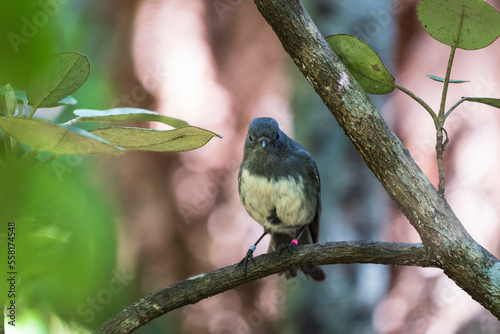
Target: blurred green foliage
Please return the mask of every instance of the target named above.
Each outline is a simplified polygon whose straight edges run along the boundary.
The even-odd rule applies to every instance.
[[[111,198],[101,191],[105,185],[90,181],[96,179],[92,161],[79,157],[60,157],[42,169],[21,161],[14,163],[0,163],[0,305],[4,306],[7,296],[7,272],[8,222],[15,222],[16,272],[16,328],[36,318],[37,333],[51,333],[54,317],[86,327],[93,328],[119,310],[128,301],[127,294],[132,278],[116,267],[116,208]],[[97,22],[87,20],[86,15],[96,15],[98,2],[93,4],[93,11],[87,10],[91,3],[87,1],[53,0],[19,0],[15,1],[0,1],[0,85],[9,83],[17,90],[25,90],[28,80],[43,68],[49,55],[62,51],[75,50],[86,54],[95,68],[104,67],[105,53],[95,49],[96,32],[102,33],[103,27]],[[83,89],[75,94],[80,104],[89,107],[105,107],[114,98],[111,85],[100,71],[95,71]],[[73,107],[69,107],[63,113],[71,113]],[[107,42],[100,37],[99,46]],[[1,135],[0,146],[5,147]],[[44,111],[40,111],[40,117],[44,117]]]
[[[42,1],[20,0],[18,1],[4,1],[0,2],[0,13],[2,13],[0,23],[0,58],[3,64],[0,67],[0,82],[5,83],[9,82],[16,87],[24,87],[28,78],[36,69],[41,67],[44,57],[55,51],[56,43],[59,38],[55,32],[63,29],[54,18],[61,9],[62,5],[55,1]]]
[[[0,1],[0,59],[2,63],[0,67],[0,85],[9,83],[16,89],[25,90],[28,80],[44,67],[49,55],[70,50],[80,52],[89,57],[94,72],[89,78],[87,84],[74,95],[81,102],[85,100],[85,106],[89,108],[108,108],[110,101],[114,100],[113,87],[102,69],[106,68],[108,59],[107,49],[101,47],[108,44],[109,32],[104,20],[96,19],[100,15],[104,15],[105,11],[100,9],[106,5],[97,1],[82,0],[78,1],[64,0],[19,0],[15,1]],[[63,114],[70,114],[73,108],[67,108]],[[95,42],[98,37],[99,43]]]
[[[84,174],[82,167],[86,167],[82,160],[76,160],[80,166],[71,167],[66,163],[55,161],[43,169],[34,169],[29,166],[20,165],[15,168],[0,168],[0,230],[3,258],[7,253],[7,222],[15,222],[15,238],[12,243],[16,249],[16,287],[17,321],[22,323],[23,310],[34,309],[44,316],[54,313],[63,319],[76,321],[85,325],[94,325],[111,314],[108,310],[99,315],[97,311],[101,311],[110,307],[101,309],[93,306],[88,300],[97,299],[101,290],[108,290],[110,282],[114,284],[116,255],[116,235],[114,219],[115,208],[87,180],[92,176]],[[118,294],[125,290],[125,284],[120,288],[113,286],[113,291],[99,297],[108,304],[121,298]],[[3,275],[12,270],[8,270],[6,261],[0,261],[0,271]],[[0,302],[5,303],[6,294],[2,293]],[[88,313],[92,308],[96,309],[92,314]]]

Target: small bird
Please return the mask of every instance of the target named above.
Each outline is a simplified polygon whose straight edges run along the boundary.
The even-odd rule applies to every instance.
[[[286,135],[280,128],[276,120],[272,118],[265,117],[254,119],[250,124],[244,147],[244,156],[239,170],[238,181],[239,196],[243,205],[250,216],[264,228],[264,233],[249,249],[242,261],[245,272],[249,261],[252,257],[256,246],[266,234],[271,233],[271,239],[268,249],[268,253],[287,246],[291,252],[297,243],[304,244],[316,243],[318,239],[321,208],[319,172],[312,156],[305,148]],[[326,277],[325,273],[317,266],[302,265],[299,269],[315,281],[323,281]],[[295,277],[297,273],[296,268],[285,272],[287,278]]]

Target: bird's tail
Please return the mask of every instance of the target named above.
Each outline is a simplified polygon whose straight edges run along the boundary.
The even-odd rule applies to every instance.
[[[315,281],[320,282],[325,280],[326,279],[326,275],[322,269],[318,266],[310,266],[304,265],[298,270],[301,270],[305,275],[307,277]],[[292,269],[285,272],[279,274],[284,274],[287,279],[289,279],[293,278],[297,276],[297,269]]]

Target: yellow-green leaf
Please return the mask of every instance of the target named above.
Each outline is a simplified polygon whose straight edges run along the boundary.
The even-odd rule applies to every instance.
[[[5,102],[6,100],[7,111],[8,115],[12,116],[14,115],[17,104],[17,99],[14,90],[10,84],[6,84],[5,87],[6,92],[5,93]]]
[[[55,106],[62,100],[80,88],[86,80],[90,72],[90,64],[85,56],[75,52],[66,52],[53,55],[49,58],[43,71],[29,81],[26,92],[29,103],[36,108],[43,107],[51,107]]]
[[[188,126],[172,130],[159,130],[145,129],[126,127],[114,127],[92,130],[91,133],[127,150],[170,152],[178,152],[192,150],[200,147],[206,144],[212,137],[222,137],[214,133],[207,130],[192,126]]]
[[[17,99],[18,103],[24,104],[22,103],[27,102],[28,102],[28,99],[25,91],[14,89],[15,95]],[[56,104],[56,106],[65,105],[74,105],[78,102],[77,101],[74,97],[70,96],[67,96]],[[0,85],[0,95],[5,95],[6,93],[6,86]]]
[[[187,126],[190,125],[186,122],[175,118],[164,116],[155,112],[138,108],[113,108],[115,109],[104,110],[82,109],[76,109],[73,113],[79,117],[72,122],[83,122],[87,121],[104,122],[113,122],[136,121],[154,121],[166,124],[176,128]]]
[[[451,46],[453,45],[458,26],[462,20],[460,32],[457,47],[464,49],[471,50],[483,48],[494,42],[500,35],[500,12],[483,0],[422,0],[417,7],[417,15],[420,22],[426,31],[435,39],[444,44]]]
[[[388,94],[394,90],[394,77],[388,72],[377,53],[363,41],[351,35],[338,34],[327,36],[326,38],[333,51],[342,61],[348,69],[351,74],[367,93],[372,94]]]
[[[441,82],[444,83],[445,81],[445,79],[437,76],[431,75],[425,75],[429,78],[435,81]],[[470,82],[470,80],[465,80],[451,79],[450,78],[449,83],[463,83]]]
[[[20,142],[25,144],[33,148],[38,152],[43,151],[50,152],[59,155],[74,155],[97,154],[97,153],[118,156],[124,153],[123,149],[115,146],[96,136],[84,130],[74,127],[64,127],[51,123],[37,119],[22,117],[0,117],[0,126],[6,133]]]
[[[493,107],[500,108],[500,99],[496,98],[492,98],[476,97],[467,97],[463,99],[467,100],[465,101],[480,103],[488,105]]]

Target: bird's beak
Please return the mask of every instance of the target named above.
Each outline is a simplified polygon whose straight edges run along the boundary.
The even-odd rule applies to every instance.
[[[259,141],[263,149],[265,149],[269,144],[269,139],[265,137],[261,137],[260,139],[259,137]]]

